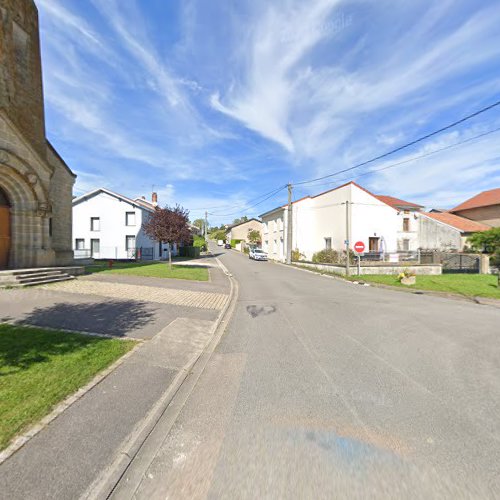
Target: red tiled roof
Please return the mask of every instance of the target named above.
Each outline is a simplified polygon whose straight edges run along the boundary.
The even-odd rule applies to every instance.
[[[454,227],[464,232],[478,232],[485,231],[491,229],[491,227],[485,224],[464,218],[448,212],[437,213],[435,212],[428,212],[424,214],[427,215],[426,216],[444,223]]]
[[[419,209],[424,207],[423,206],[410,202],[396,198],[391,196],[383,195],[373,195],[378,199],[384,203],[393,207],[394,208],[415,208]]]
[[[484,191],[473,197],[467,200],[461,204],[454,208],[449,211],[454,212],[464,210],[500,204],[500,188],[496,188],[488,191]]]

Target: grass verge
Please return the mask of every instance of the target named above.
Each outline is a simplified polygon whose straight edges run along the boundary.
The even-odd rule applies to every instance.
[[[91,274],[95,273],[116,274],[145,277],[168,278],[198,281],[208,281],[209,277],[208,269],[206,267],[177,264],[173,264],[171,270],[167,262],[113,262],[113,266],[110,270],[107,260],[106,262],[99,262],[86,267],[86,273]]]
[[[493,275],[465,274],[445,274],[441,275],[418,275],[416,279],[416,284],[411,286],[403,285],[398,281],[396,275],[371,275],[351,276],[350,280],[360,280],[403,288],[444,292],[449,293],[457,294],[468,297],[483,297],[500,299],[500,288],[497,287],[498,277]]]
[[[14,437],[49,413],[55,405],[87,383],[99,372],[110,365],[136,345],[134,341],[111,339],[29,327],[0,324],[0,449],[5,448]]]
[[[497,285],[498,281],[498,277],[494,275],[464,274],[417,275],[416,284],[410,286],[401,284],[398,280],[396,275],[354,275],[347,277],[342,274],[319,270],[311,266],[294,266],[296,267],[306,269],[320,274],[333,276],[353,281],[364,281],[370,283],[382,284],[406,289],[436,291],[461,295],[467,297],[482,297],[500,299],[500,289]]]

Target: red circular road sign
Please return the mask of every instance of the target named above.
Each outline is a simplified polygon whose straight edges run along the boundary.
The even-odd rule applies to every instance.
[[[361,241],[357,241],[354,246],[354,250],[358,253],[360,253],[364,252],[365,248],[365,244]]]

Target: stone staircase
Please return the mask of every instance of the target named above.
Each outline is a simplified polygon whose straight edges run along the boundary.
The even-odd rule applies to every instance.
[[[83,268],[77,267],[54,267],[52,268],[42,268],[24,269],[0,271],[0,288],[17,287],[22,287],[38,285],[50,283],[70,280],[74,279],[76,274],[83,274]]]

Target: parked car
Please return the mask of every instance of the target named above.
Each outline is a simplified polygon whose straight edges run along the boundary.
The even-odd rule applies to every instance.
[[[224,241],[222,240],[218,240],[217,244],[218,246],[222,246],[224,245]]]
[[[226,243],[224,246],[225,249],[231,249],[231,245],[230,243]]]
[[[268,256],[266,252],[265,252],[260,248],[251,248],[249,252],[249,258],[255,260],[267,261],[268,260]]]

